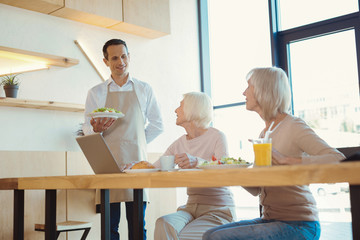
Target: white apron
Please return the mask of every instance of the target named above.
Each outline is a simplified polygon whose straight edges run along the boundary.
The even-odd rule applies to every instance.
[[[107,97],[106,100],[105,107],[112,108],[119,110],[125,114],[125,116],[116,120],[111,127],[108,128],[103,134],[104,138],[112,153],[119,165],[130,163],[134,161],[147,161],[145,132],[144,127],[144,121],[139,102],[135,92],[136,91],[110,92],[108,87]],[[117,190],[110,190],[110,203],[119,202],[124,202],[133,201],[133,189],[119,189]],[[96,202],[100,204],[100,195],[98,190]],[[144,190],[144,201],[147,201],[147,196]]]

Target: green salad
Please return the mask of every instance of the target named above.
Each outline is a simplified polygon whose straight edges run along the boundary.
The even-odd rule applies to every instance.
[[[216,156],[213,156],[212,159],[212,161],[207,161],[201,164],[202,165],[204,166],[209,165],[218,165],[229,164],[233,164],[231,165],[237,164],[242,165],[240,164],[246,165],[251,164],[245,160],[241,159],[241,157],[240,157],[237,159],[236,159],[232,157],[223,157],[220,159],[219,160],[214,157]]]
[[[94,113],[99,112],[112,113],[110,112],[117,113],[121,113],[121,111],[116,110],[113,108],[100,108],[96,109],[92,111]]]

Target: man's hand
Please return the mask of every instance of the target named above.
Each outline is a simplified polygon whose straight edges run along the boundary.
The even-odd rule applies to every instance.
[[[105,131],[107,129],[114,123],[116,119],[114,118],[110,118],[104,117],[106,118],[92,118],[90,121],[91,126],[92,124],[93,130],[93,131],[97,133]]]
[[[175,157],[175,164],[177,164],[180,168],[184,169],[195,168],[197,166],[198,162],[197,158],[189,154],[185,153],[180,153],[182,154],[176,154]]]

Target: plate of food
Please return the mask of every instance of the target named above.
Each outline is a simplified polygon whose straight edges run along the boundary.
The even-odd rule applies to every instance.
[[[238,168],[246,168],[252,165],[252,163],[250,163],[240,158],[240,157],[237,159],[230,157],[224,157],[219,160],[218,160],[214,157],[213,156],[212,161],[202,163],[202,164],[198,166],[201,169],[219,169]]]
[[[88,114],[89,117],[96,118],[108,117],[109,118],[120,118],[124,117],[124,114],[120,111],[117,110],[113,108],[99,108],[92,111],[92,112]]]
[[[140,173],[153,172],[160,171],[160,169],[155,168],[155,166],[150,163],[146,161],[141,161],[136,163],[129,169],[125,169],[124,172],[127,173]]]

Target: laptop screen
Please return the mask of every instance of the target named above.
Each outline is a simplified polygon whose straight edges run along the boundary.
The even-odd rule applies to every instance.
[[[94,134],[83,136],[76,138],[76,140],[89,163],[95,174],[119,173],[121,172],[120,167],[113,156],[110,150],[103,137],[100,133]]]

